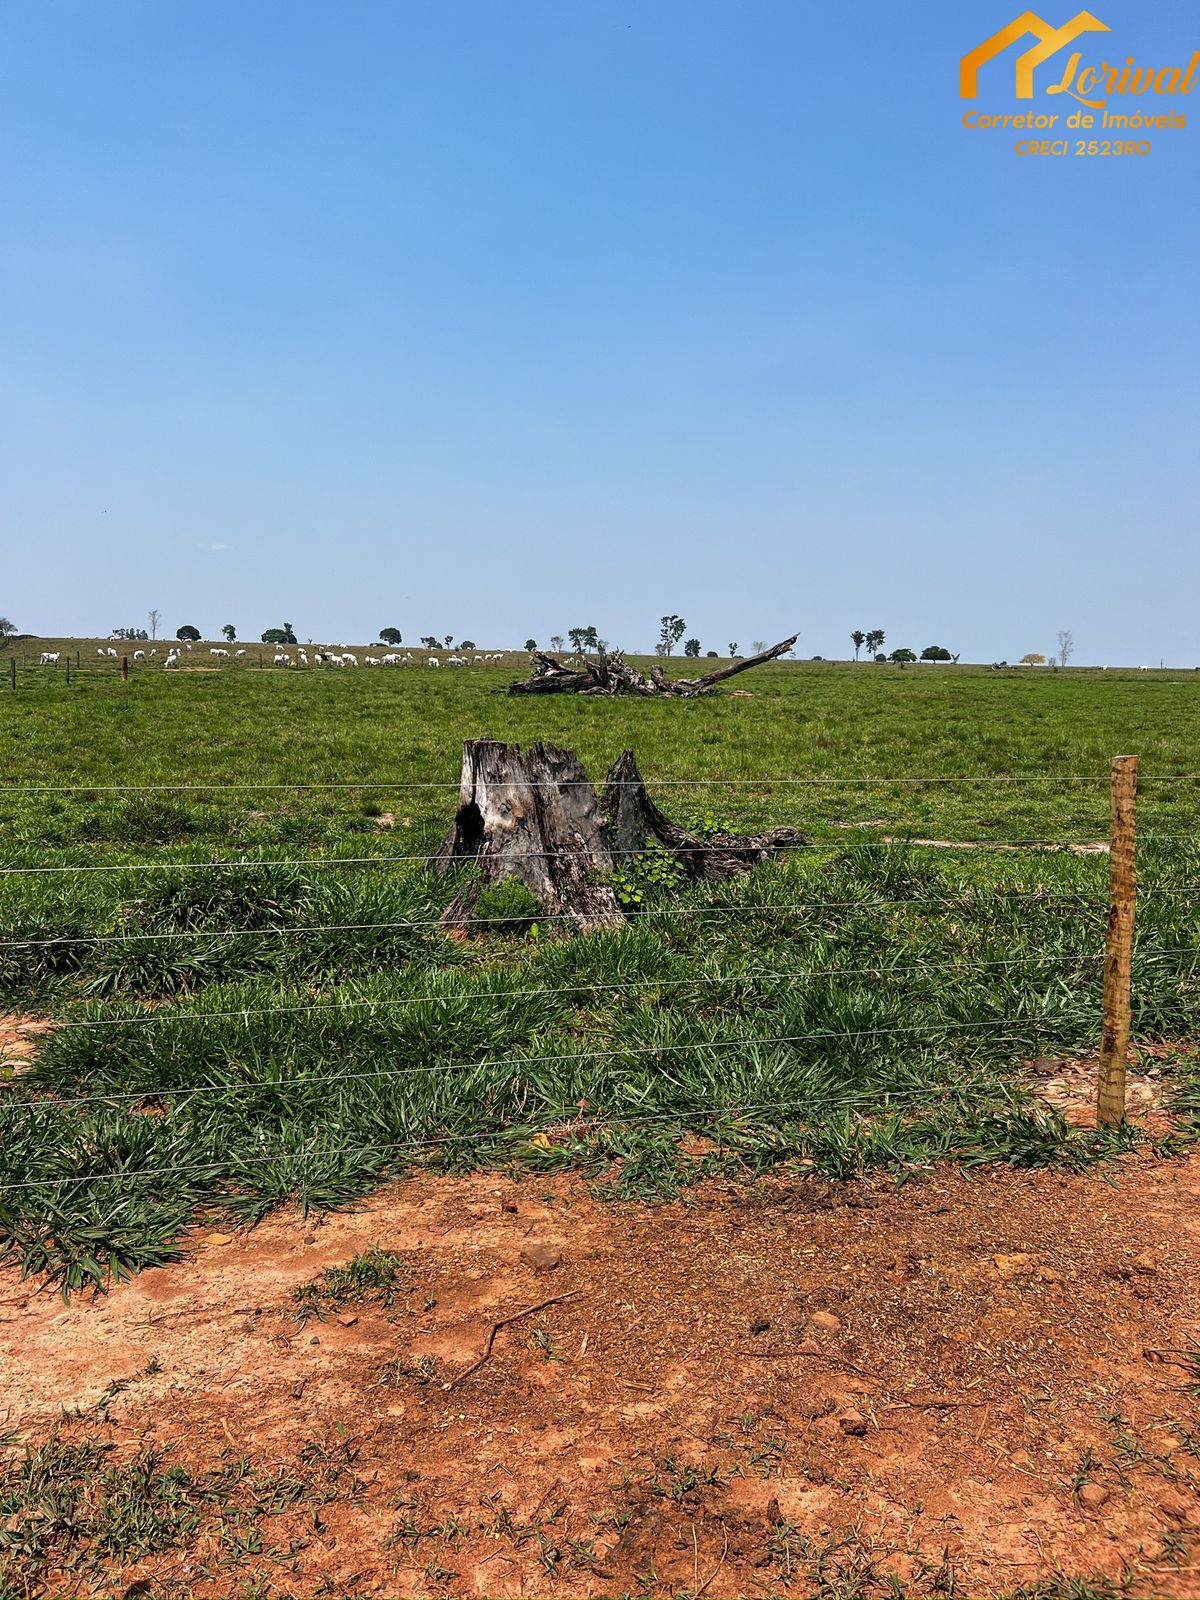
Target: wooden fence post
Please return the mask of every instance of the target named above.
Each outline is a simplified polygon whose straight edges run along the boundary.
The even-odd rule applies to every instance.
[[[1139,761],[1137,756],[1114,757],[1111,772],[1110,892],[1105,953],[1102,1029],[1097,1092],[1097,1122],[1104,1127],[1118,1124],[1125,1118],[1126,1055],[1130,1033],[1131,1003],[1131,969],[1134,933],[1136,890],[1136,798]]]
[[[128,655],[122,655],[120,659],[120,668],[122,681],[127,681],[129,674],[129,659]]]
[[[11,689],[15,692],[17,684],[16,657],[14,656],[10,657],[10,673]]]

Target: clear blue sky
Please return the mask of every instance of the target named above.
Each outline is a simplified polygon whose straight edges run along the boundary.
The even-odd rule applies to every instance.
[[[362,640],[386,624],[506,645],[588,623],[627,649],[651,644],[661,612],[680,611],[708,649],[801,630],[800,654],[845,655],[854,625],[885,627],[890,645],[941,643],[980,660],[1049,649],[1060,626],[1074,630],[1078,662],[1199,662],[1196,516],[1200,91],[1181,103],[1195,127],[1158,135],[1147,159],[1017,159],[1013,135],[962,130],[957,57],[1018,12],[1018,0],[826,0],[472,0],[8,0],[0,14],[0,610],[26,631],[82,634],[142,623],[150,606],[209,635],[228,620],[246,637],[288,619],[302,638]],[[1181,0],[1094,0],[1120,51],[1155,64],[1185,63],[1200,42],[1200,11]],[[981,108],[1015,110],[1011,66],[997,66]],[[1078,7],[1046,0],[1037,9],[1057,25]]]

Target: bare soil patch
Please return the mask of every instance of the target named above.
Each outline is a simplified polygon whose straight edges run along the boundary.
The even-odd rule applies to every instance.
[[[252,1580],[287,1595],[937,1594],[1001,1595],[1056,1573],[1103,1575],[1140,1595],[1185,1596],[1200,1591],[1192,1540],[1200,1530],[1200,1428],[1190,1358],[1200,1320],[1200,1155],[1163,1163],[1145,1155],[1090,1173],[937,1170],[897,1188],[888,1180],[841,1186],[808,1179],[700,1187],[683,1205],[605,1207],[576,1179],[416,1176],[317,1226],[282,1214],[241,1235],[198,1234],[192,1258],[68,1307],[8,1272],[0,1277],[0,1348],[8,1422],[27,1442],[45,1438],[65,1408],[83,1411],[66,1429],[97,1429],[121,1461],[154,1442],[194,1473],[244,1455],[262,1472],[313,1470],[314,1461],[352,1461],[340,1492],[320,1507],[281,1504],[257,1549],[230,1544],[227,1521],[209,1520],[167,1552],[102,1569],[103,1591],[227,1595]],[[292,1297],[299,1285],[375,1246],[404,1255],[403,1277],[390,1306],[374,1297],[301,1324]],[[489,1360],[472,1372],[494,1323],[559,1294],[570,1297],[498,1330]]]
[[[0,1015],[0,1078],[6,1075],[18,1075],[29,1068],[36,1054],[40,1037],[50,1030],[52,1022],[10,1013]]]

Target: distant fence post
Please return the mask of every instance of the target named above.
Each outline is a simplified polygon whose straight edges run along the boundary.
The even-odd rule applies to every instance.
[[[16,658],[15,655],[10,658],[10,673],[11,689],[15,692],[17,684]]]
[[[1097,1096],[1097,1121],[1102,1126],[1113,1126],[1125,1118],[1126,1057],[1131,1025],[1131,975],[1136,899],[1136,799],[1139,761],[1137,756],[1114,757],[1111,772],[1110,891],[1106,938],[1102,1027]]]
[[[122,681],[127,681],[129,674],[129,660],[128,655],[122,655],[120,661],[120,668]]]
[[[71,680],[71,663],[69,653],[66,659],[65,668],[66,686],[69,687]]]

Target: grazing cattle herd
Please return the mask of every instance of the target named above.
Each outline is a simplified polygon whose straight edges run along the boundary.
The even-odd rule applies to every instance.
[[[351,669],[360,667],[360,654],[344,647],[326,644],[322,646],[273,647],[272,666],[294,668],[325,667]],[[428,667],[468,667],[492,664],[504,660],[505,651],[461,653],[450,651],[441,655],[429,654],[425,661]],[[363,654],[361,664],[369,668],[408,667],[420,664],[420,657],[414,657],[411,651],[390,650],[380,654]],[[184,642],[167,647],[161,666],[166,669],[177,668],[194,649],[193,642]],[[218,660],[241,659],[247,656],[247,647],[239,647],[234,651],[218,646],[208,646],[207,655]],[[137,663],[158,661],[159,651],[156,645],[148,649],[138,648],[131,652],[130,660]],[[57,650],[41,651],[38,664],[42,666],[58,666],[64,654]],[[123,652],[109,645],[96,647],[96,655],[102,659],[119,660]]]

